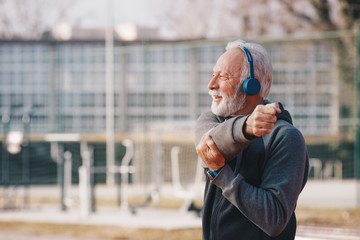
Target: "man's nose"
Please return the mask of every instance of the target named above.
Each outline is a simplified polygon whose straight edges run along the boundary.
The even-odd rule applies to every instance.
[[[210,81],[208,85],[208,89],[210,90],[217,89],[219,88],[218,81],[217,82],[218,78],[218,75],[214,75]]]

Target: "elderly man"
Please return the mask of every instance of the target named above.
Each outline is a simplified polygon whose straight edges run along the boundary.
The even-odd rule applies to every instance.
[[[203,161],[207,176],[204,198],[203,215],[203,240],[236,240],[279,239],[290,240],[295,238],[296,226],[295,209],[298,197],[306,182],[308,171],[308,160],[306,147],[302,134],[293,126],[290,115],[280,103],[272,103],[266,99],[269,94],[272,81],[272,70],[271,63],[265,49],[259,45],[238,40],[227,45],[225,54],[221,55],[213,69],[213,76],[208,85],[209,93],[213,99],[211,111],[202,114],[197,121],[196,128],[196,151]]]

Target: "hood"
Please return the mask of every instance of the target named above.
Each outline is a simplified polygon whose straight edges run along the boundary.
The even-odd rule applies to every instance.
[[[278,103],[281,110],[281,113],[277,114],[276,115],[276,116],[278,120],[282,120],[286,121],[291,124],[293,125],[292,119],[290,113],[286,110],[285,109],[281,103],[280,102],[276,102]],[[264,99],[264,104],[268,104],[272,103],[272,102],[266,99],[265,101]]]

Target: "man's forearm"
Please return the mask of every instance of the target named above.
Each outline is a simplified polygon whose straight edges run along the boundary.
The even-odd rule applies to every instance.
[[[211,112],[207,112],[200,116],[197,122],[196,127],[196,146],[200,141],[201,137],[205,134],[210,130],[212,130],[209,133],[216,145],[218,149],[227,161],[231,160],[251,143],[251,140],[247,139],[243,133],[242,129],[246,118],[242,117],[238,117],[232,118],[223,122],[219,122],[218,118],[213,114]]]

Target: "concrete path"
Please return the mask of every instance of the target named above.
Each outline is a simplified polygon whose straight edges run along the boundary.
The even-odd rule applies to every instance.
[[[115,226],[123,227],[146,228],[173,230],[178,229],[201,228],[201,219],[191,212],[181,212],[178,210],[172,210],[153,208],[144,208],[138,209],[136,214],[133,214],[128,211],[123,211],[117,208],[100,208],[98,211],[87,216],[82,216],[79,210],[74,209],[64,212],[55,207],[43,207],[39,208],[33,208],[21,210],[16,210],[0,211],[0,221],[15,221],[41,223],[68,224]]]
[[[353,229],[335,228],[325,227],[303,226],[298,226],[296,239],[294,240],[360,240],[360,228],[358,229]]]
[[[201,228],[201,219],[193,213],[183,212],[175,209],[142,208],[138,209],[137,213],[133,214],[128,211],[123,211],[118,208],[113,208],[99,207],[96,213],[85,216],[81,214],[79,208],[73,208],[66,212],[62,212],[57,204],[50,206],[41,206],[18,210],[0,210],[0,222],[15,221],[41,223],[93,225],[104,226],[111,226],[160,229],[170,230],[196,228]],[[358,192],[358,184],[352,180],[347,181],[309,181],[299,198],[298,207],[338,208],[351,208],[356,207],[356,201]],[[326,228],[299,226],[298,228],[296,240],[360,240],[360,230],[353,230],[337,228]],[[62,236],[30,236],[19,233],[5,232],[0,232],[0,240],[61,240]],[[40,186],[31,188],[31,196],[35,196],[39,198],[50,196],[56,198],[60,191],[56,186],[45,187]],[[97,187],[97,194],[107,199],[115,199],[116,197],[114,189],[105,187]],[[169,190],[162,191],[170,196],[174,194]],[[82,238],[69,238],[69,240],[79,240]]]
[[[171,230],[195,228],[201,228],[201,219],[193,213],[185,212],[181,212],[177,210],[172,210],[153,208],[148,208],[138,209],[137,213],[133,214],[127,211],[123,211],[119,209],[109,208],[100,208],[96,213],[85,216],[81,216],[80,211],[76,209],[69,210],[68,212],[63,212],[53,206],[42,207],[19,210],[4,210],[0,211],[0,222],[11,222],[15,221],[37,223],[70,224],[105,226],[112,226]],[[298,226],[298,228],[296,240],[360,240],[360,230],[336,228],[331,228],[304,226]],[[39,236],[25,235],[21,233],[7,232],[1,232],[0,236],[0,240],[58,240],[63,239],[63,236]],[[71,237],[66,240],[81,240],[82,238]]]

